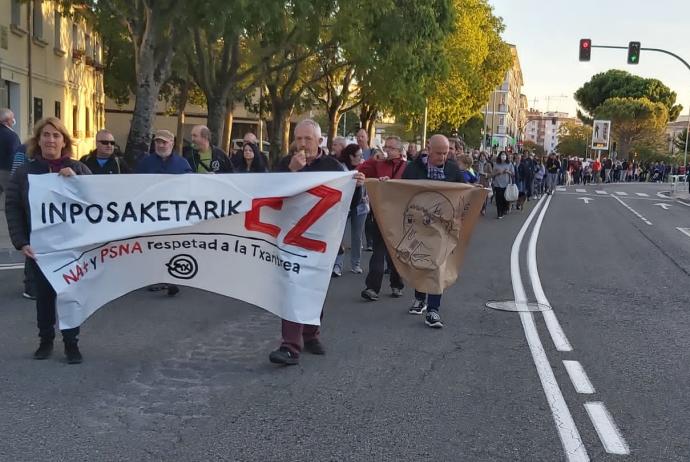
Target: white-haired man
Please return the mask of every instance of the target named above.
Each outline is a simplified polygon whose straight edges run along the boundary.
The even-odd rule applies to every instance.
[[[326,155],[320,147],[322,140],[321,128],[318,123],[310,119],[305,119],[298,123],[294,131],[297,153],[284,157],[278,164],[276,170],[282,172],[309,172],[332,171],[343,171],[343,167],[334,157]],[[302,349],[312,354],[323,355],[325,351],[320,341],[320,330],[318,325],[307,325],[282,319],[282,344],[278,349],[270,353],[269,360],[273,363],[287,365],[297,365]],[[363,184],[364,176],[359,172],[354,175],[358,185]],[[323,310],[321,315],[323,319]]]
[[[10,179],[10,173],[14,157],[21,143],[18,135],[14,132],[13,127],[16,122],[14,114],[9,108],[0,108],[0,199],[6,190]],[[4,200],[0,200],[0,208],[4,209]]]

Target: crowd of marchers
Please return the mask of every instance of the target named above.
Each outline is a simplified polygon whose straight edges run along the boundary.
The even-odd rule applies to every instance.
[[[486,216],[488,204],[495,203],[497,218],[501,219],[512,210],[521,210],[525,201],[553,192],[556,185],[565,183],[578,165],[552,154],[545,158],[536,158],[533,153],[486,152],[466,147],[461,139],[435,134],[421,147],[415,143],[406,143],[397,136],[386,137],[378,146],[371,145],[365,130],[358,130],[355,142],[349,143],[343,136],[332,139],[330,151],[324,147],[320,125],[308,118],[297,124],[288,154],[271,166],[265,153],[260,151],[257,136],[247,132],[237,152],[227,153],[212,144],[212,134],[206,126],[198,125],[191,130],[191,142],[181,154],[174,152],[175,136],[167,130],[157,130],[153,133],[150,151],[141,155],[131,164],[119,152],[114,136],[108,129],[96,132],[94,150],[77,161],[73,156],[73,138],[60,119],[49,117],[36,123],[31,137],[22,144],[13,129],[14,116],[9,109],[0,109],[0,190],[5,196],[5,211],[12,244],[25,256],[24,298],[35,300],[39,343],[34,359],[46,359],[52,355],[55,336],[56,312],[56,293],[37,264],[30,240],[29,174],[57,173],[62,176],[128,174],[222,174],[284,172],[351,171],[356,184],[348,215],[349,227],[343,241],[349,243],[349,252],[342,245],[332,269],[332,278],[341,277],[345,269],[345,257],[349,253],[350,271],[356,275],[364,274],[362,251],[371,251],[360,297],[372,302],[378,301],[384,278],[388,274],[392,298],[404,297],[405,284],[388,254],[375,213],[370,206],[364,180],[370,178],[386,181],[390,179],[429,180],[473,184],[491,191],[480,213]],[[320,355],[325,353],[319,327],[282,320],[282,344],[269,355],[270,362],[287,365],[297,364],[302,352]],[[406,312],[422,316],[425,325],[437,329],[444,326],[440,313],[442,294],[426,293],[415,287]],[[61,331],[67,363],[80,363],[83,358],[78,346],[79,327]],[[173,284],[157,284],[147,289],[174,297],[181,291]]]

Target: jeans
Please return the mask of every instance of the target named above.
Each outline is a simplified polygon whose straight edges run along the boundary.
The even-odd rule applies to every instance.
[[[438,312],[440,309],[440,305],[442,294],[429,294],[421,292],[415,290],[415,299],[419,301],[427,301],[427,311],[434,311]]]
[[[37,322],[37,326],[39,330],[39,336],[42,341],[53,341],[55,334],[54,327],[56,323],[56,293],[36,263],[33,259],[29,259],[30,270],[35,275]],[[77,343],[80,327],[69,329],[61,330],[64,343]]]
[[[506,188],[494,187],[494,196],[496,204],[497,210],[497,216],[499,217],[503,216],[507,212],[509,207],[509,203],[505,199],[505,192]]]
[[[36,277],[34,268],[30,262],[34,260],[27,257],[24,264],[24,293],[34,296],[36,295]]]
[[[361,266],[362,240],[362,236],[367,215],[365,214],[361,215],[357,215],[356,211],[351,210],[348,216],[348,220],[350,221],[350,238],[351,248],[350,252],[351,266],[353,268]],[[335,265],[340,267],[342,269],[344,257],[344,254],[341,254],[336,257]]]
[[[374,221],[373,236],[373,252],[370,259],[369,268],[365,283],[367,288],[373,290],[378,294],[381,289],[384,273],[384,260],[387,261],[390,272],[390,284],[391,288],[404,289],[404,284],[389,256],[382,236],[378,226]]]
[[[558,173],[547,173],[546,183],[546,187],[547,191],[552,193],[554,191],[558,181]]]

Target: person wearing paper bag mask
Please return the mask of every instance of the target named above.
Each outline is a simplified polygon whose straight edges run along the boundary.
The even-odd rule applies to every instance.
[[[17,169],[12,177],[8,186],[6,201],[6,211],[8,227],[13,245],[27,257],[36,277],[36,294],[37,326],[39,330],[40,345],[32,357],[39,360],[47,359],[52,353],[55,334],[54,328],[56,321],[56,293],[36,262],[36,255],[30,244],[31,214],[29,199],[29,184],[28,175],[52,173],[57,173],[63,177],[92,174],[87,166],[71,158],[73,154],[72,147],[73,142],[69,132],[58,118],[49,117],[40,121],[35,125],[34,134],[28,143],[27,152],[31,160]],[[61,331],[64,344],[66,359],[69,364],[77,364],[82,362],[82,356],[78,347],[78,336],[81,329],[78,327]]]
[[[438,266],[454,248],[456,244],[446,239],[453,227],[452,207],[444,207],[443,202],[434,201],[433,193],[428,197],[417,196],[417,202],[409,205],[405,217],[408,221],[406,237],[398,246],[398,251],[401,256],[405,256],[404,251],[409,252],[409,257],[413,267],[430,269]],[[449,141],[444,135],[436,134],[429,139],[428,154],[419,156],[414,162],[408,164],[402,179],[419,180],[433,180],[466,183],[466,173],[453,161],[448,159]],[[425,324],[432,328],[442,328],[443,324],[439,313],[442,294],[428,294],[416,289],[414,301],[407,313],[421,316],[426,310]],[[423,241],[431,242],[438,241],[432,249],[425,249],[414,241]],[[424,233],[433,235],[434,239],[424,239]],[[412,238],[412,234],[419,234],[419,239]]]
[[[298,123],[294,131],[296,152],[281,159],[276,168],[277,172],[309,172],[344,171],[344,168],[337,159],[324,153],[320,146],[322,140],[321,129],[318,123],[310,119],[305,119]],[[270,353],[269,358],[271,363],[286,365],[295,365],[299,363],[300,354],[303,349],[311,354],[320,355],[325,354],[325,350],[320,340],[320,328],[316,325],[306,325],[282,319],[282,343],[280,347]],[[354,176],[358,186],[362,185],[365,177],[358,172]],[[323,318],[323,311],[320,317]]]

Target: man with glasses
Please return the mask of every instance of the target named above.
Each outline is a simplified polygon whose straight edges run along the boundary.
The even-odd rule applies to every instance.
[[[131,173],[131,170],[125,162],[123,158],[118,155],[116,145],[113,134],[109,131],[104,129],[96,132],[96,149],[80,159],[81,162],[88,166],[93,174],[110,174]]]
[[[372,212],[374,226],[372,226],[373,250],[369,265],[369,272],[365,280],[366,288],[360,293],[363,298],[370,301],[378,300],[384,276],[384,260],[387,261],[390,274],[391,295],[396,298],[401,297],[404,286],[403,281],[388,256],[381,232],[376,222],[376,218]],[[386,138],[383,149],[386,155],[384,159],[372,158],[360,164],[358,170],[368,178],[377,178],[382,181],[390,179],[401,179],[407,164],[402,155],[402,140],[396,136]]]

